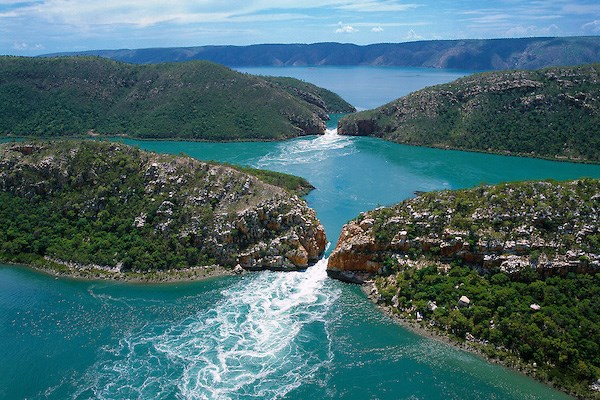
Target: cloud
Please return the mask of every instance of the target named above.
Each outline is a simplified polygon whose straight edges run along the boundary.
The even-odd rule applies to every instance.
[[[585,15],[588,14],[595,14],[600,13],[600,4],[575,4],[571,4],[565,5],[562,9],[563,12],[571,14]]]
[[[44,49],[44,46],[40,44],[31,45],[25,42],[14,42],[12,47],[14,50],[23,51],[36,50],[40,50]]]
[[[385,30],[380,26],[376,26],[371,29],[371,31],[377,33],[382,32]]]
[[[505,21],[509,20],[513,17],[511,15],[503,13],[487,14],[480,11],[469,11],[464,14],[471,15],[476,15],[473,17],[467,18],[466,21],[476,24],[480,24],[485,25],[501,23]]]
[[[404,39],[409,41],[413,41],[420,40],[424,39],[424,37],[419,35],[412,29],[408,31],[406,36]]]
[[[340,22],[338,23],[338,27],[335,31],[335,33],[350,34],[358,32],[358,29],[357,29],[350,25],[344,25]]]
[[[173,23],[180,24],[229,22],[241,18],[246,22],[259,22],[266,21],[268,16],[278,14],[289,20],[294,13],[301,19],[311,12],[319,10],[358,12],[398,12],[416,8],[416,4],[402,4],[395,0],[305,0],[301,4],[294,0],[280,0],[276,2],[265,0],[249,0],[242,3],[217,0],[173,0],[169,1],[159,0],[90,0],[80,1],[58,0],[0,0],[0,5],[5,4],[11,6],[9,10],[0,10],[11,15],[0,14],[0,18],[9,16],[38,17],[51,23],[81,26],[113,25],[118,24],[144,27],[164,23]]]
[[[583,31],[596,33],[600,33],[600,20],[595,20],[580,26]]]
[[[554,24],[548,25],[550,26],[540,28],[534,25],[526,26],[516,26],[511,28],[506,31],[506,35],[510,37],[536,36],[539,35],[547,35],[554,34],[560,31],[559,27]]]
[[[401,4],[396,1],[382,0],[378,1],[366,1],[341,5],[336,7],[337,9],[344,10],[360,12],[397,12],[411,10],[420,6],[416,4]]]

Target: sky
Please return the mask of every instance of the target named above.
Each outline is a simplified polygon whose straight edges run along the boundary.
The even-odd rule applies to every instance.
[[[363,44],[438,39],[498,38],[515,37],[600,35],[600,0],[557,1],[553,0],[436,1],[432,0],[231,0],[0,0],[0,54],[23,55],[35,55],[54,52],[106,49],[215,45],[244,45],[262,43],[301,43],[334,42]]]

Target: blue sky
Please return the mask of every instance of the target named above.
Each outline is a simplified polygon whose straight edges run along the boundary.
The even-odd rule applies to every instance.
[[[512,0],[479,1],[385,0],[248,0],[240,1],[218,0],[32,0],[0,0],[0,54],[31,55],[60,51],[100,49],[187,46],[218,44],[245,45],[259,43],[309,43],[329,41],[363,44],[387,42],[401,42],[417,40],[549,36],[600,35],[600,0],[559,1],[555,0],[530,1]]]

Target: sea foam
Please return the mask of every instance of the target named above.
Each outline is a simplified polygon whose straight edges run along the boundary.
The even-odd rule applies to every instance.
[[[326,258],[303,272],[264,272],[247,275],[222,292],[222,297],[213,307],[176,323],[149,326],[122,339],[117,348],[105,348],[98,361],[85,375],[74,398],[80,398],[91,394],[98,398],[126,397],[131,398],[230,399],[250,398],[281,398],[304,382],[325,375],[333,357],[329,339],[315,346],[313,336],[328,338],[328,311],[339,295],[339,288],[332,286],[326,278]]]

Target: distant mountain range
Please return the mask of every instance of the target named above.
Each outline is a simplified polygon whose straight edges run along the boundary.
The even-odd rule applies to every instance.
[[[344,65],[401,66],[481,70],[524,69],[535,69],[550,66],[575,65],[600,62],[600,35],[589,37],[563,37],[467,40],[441,40],[361,45],[336,43],[294,44],[264,44],[245,46],[207,46],[139,49],[95,50],[71,53],[55,53],[46,56],[73,55],[96,55],[119,61],[142,64],[196,60],[206,60],[229,66],[297,66]]]

